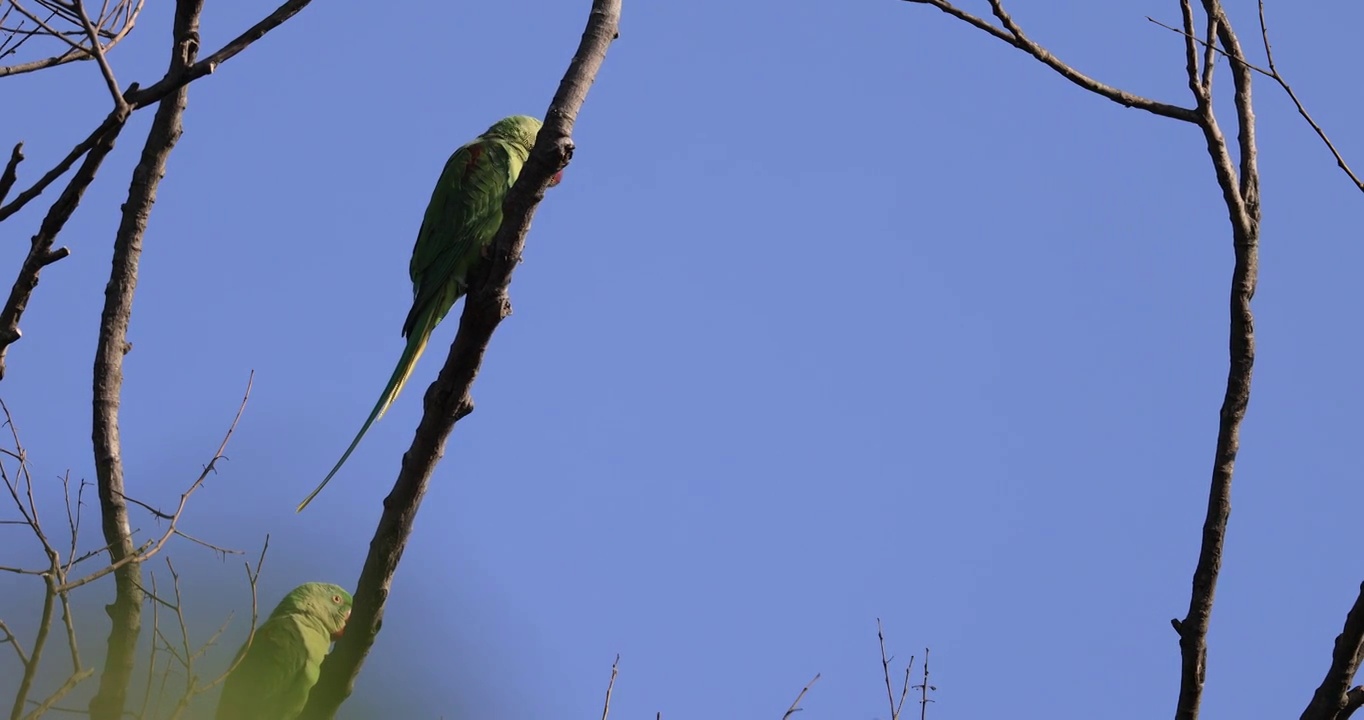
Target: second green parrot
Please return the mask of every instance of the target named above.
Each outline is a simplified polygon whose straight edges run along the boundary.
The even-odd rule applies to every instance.
[[[542,124],[532,116],[514,115],[498,121],[476,139],[457,149],[447,161],[429,202],[411,258],[409,272],[413,285],[413,302],[401,332],[408,341],[394,371],[375,406],[347,450],[326,477],[297,508],[300,513],[328,483],[352,453],[373,422],[382,417],[407,382],[435,327],[442,321],[457,300],[467,292],[468,274],[485,252],[501,224],[503,202],[529,155]],[[562,170],[549,182],[551,187],[560,183]]]
[[[332,642],[341,636],[351,613],[352,595],[340,586],[328,583],[310,582],[299,586],[286,595],[237,655],[235,666],[225,683],[216,712],[216,720],[292,720],[301,714],[313,685],[317,682],[320,666]]]

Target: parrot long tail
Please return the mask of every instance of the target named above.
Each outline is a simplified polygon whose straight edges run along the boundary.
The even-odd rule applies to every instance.
[[[404,388],[427,344],[430,336],[439,319],[435,312],[426,312],[419,316],[410,334],[405,348],[388,383],[374,408],[345,452],[325,478],[298,506],[296,512],[301,512],[320,492],[329,482],[350,456],[372,424],[382,416]]]

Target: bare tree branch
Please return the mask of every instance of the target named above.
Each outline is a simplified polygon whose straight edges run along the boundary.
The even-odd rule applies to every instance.
[[[606,691],[601,720],[608,720],[611,697],[614,685],[618,672],[618,666],[620,655],[617,654],[611,668],[611,672]]]
[[[1109,86],[1082,73],[1062,61],[1024,35],[1019,27],[1005,11],[1000,0],[990,0],[992,10],[1006,27],[1000,28],[983,19],[961,10],[946,0],[902,0],[909,3],[928,5],[984,31],[1032,56],[1078,86],[1107,98],[1126,107],[1141,109],[1151,113],[1187,122],[1194,122],[1193,110],[1152,100]]]
[[[23,151],[23,142],[18,142],[14,147],[4,170],[0,175],[0,205],[2,205],[5,197],[12,188],[17,179],[17,165],[24,160]]]
[[[1263,0],[1259,0],[1258,4],[1259,20],[1263,44],[1270,70],[1269,76],[1281,86],[1294,104],[1298,112],[1308,123],[1335,158],[1338,166],[1360,190],[1364,192],[1364,182],[1351,169],[1322,129],[1310,115],[1289,84],[1278,71],[1273,57],[1265,20]]]
[[[38,196],[53,182],[68,170],[78,160],[98,144],[111,132],[119,130],[127,118],[115,110],[84,140],[76,145],[59,163],[46,173],[29,188],[21,192],[9,203],[0,207],[0,222],[15,214],[30,201]]]
[[[66,33],[47,26],[46,22],[34,23],[47,29],[41,31],[23,32],[10,28],[3,28],[12,35],[23,34],[24,38],[0,53],[0,58],[12,53],[34,36],[47,36],[63,40],[68,46],[67,50],[58,55],[7,66],[0,66],[0,77],[36,71],[75,61],[83,61],[97,57],[91,51],[93,47],[101,53],[107,53],[131,32],[146,0],[120,0],[111,7],[106,0],[99,16],[91,22],[95,32],[93,38],[82,28],[81,33],[85,33],[94,44],[90,47],[69,40]],[[80,17],[63,5],[51,5],[65,9],[62,18],[69,23],[80,25]],[[11,0],[10,5],[24,15],[31,15]],[[7,43],[0,43],[1,49]],[[105,38],[101,43],[99,37]]]
[[[263,563],[269,546],[269,535],[267,534],[253,573],[250,563],[245,564],[251,595],[251,615],[248,627],[248,636],[241,650],[229,667],[215,679],[203,686],[197,689],[198,694],[204,692],[225,681],[242,661],[253,640],[259,615],[258,598],[258,581]]]
[[[235,56],[256,41],[301,11],[312,0],[287,0],[272,13],[209,56],[175,73],[170,74],[151,86],[133,93],[128,101],[139,107],[156,102],[180,86],[214,72],[218,65]]]
[[[112,623],[98,691],[88,704],[92,720],[121,720],[135,660],[136,648],[141,629],[141,566],[135,549],[128,517],[119,425],[124,354],[128,351],[127,338],[143,238],[152,205],[170,153],[182,133],[181,121],[187,102],[188,86],[183,86],[159,104],[132,179],[115,240],[110,278],[106,290],[93,373],[93,443],[103,534],[110,547],[111,564],[124,563],[115,572],[115,602],[107,608]],[[204,0],[177,0],[173,34],[174,40],[168,74],[177,73],[194,62],[199,43],[198,23]]]
[[[134,553],[76,580],[69,580],[59,588],[63,591],[73,590],[119,570],[127,564],[145,562],[159,553],[173,536],[182,535],[179,531],[179,523],[191,497],[202,485],[207,476],[216,470],[216,462],[224,457],[223,453],[233,434],[243,414],[250,395],[254,373],[248,379],[246,391],[236,414],[212,460],[208,463],[200,474],[180,496],[176,510],[170,514],[168,525],[159,537],[143,542]],[[221,547],[209,546],[216,551],[221,551]],[[77,559],[77,563],[90,555],[88,554]],[[109,549],[107,545],[97,553]]]
[[[312,0],[288,0],[268,16],[208,57],[179,70],[167,73],[163,78],[147,88],[140,88],[135,82],[122,96],[125,102],[134,111],[157,103],[190,82],[214,72],[217,66],[238,54],[254,42],[302,10]],[[0,207],[0,222],[10,217],[39,194],[58,177],[65,173],[79,158],[91,149],[110,128],[119,112],[115,111],[104,123],[79,144],[56,166],[31,187],[21,193],[10,203]]]
[[[1211,16],[1206,18],[1205,27],[1205,38],[1203,42],[1204,49],[1202,77],[1200,82],[1202,93],[1211,97],[1214,73],[1216,66],[1216,53],[1219,49],[1215,46],[1218,28],[1218,22],[1216,18]]]
[[[0,380],[5,376],[5,363],[8,347],[20,338],[19,321],[38,282],[41,269],[69,255],[68,248],[53,249],[55,238],[75,210],[106,156],[112,151],[116,139],[126,123],[126,117],[114,114],[101,128],[102,132],[98,135],[85,155],[85,159],[63,192],[53,204],[31,242],[31,248],[24,261],[9,295],[0,313]]]
[[[921,720],[926,720],[926,714],[927,706],[934,701],[927,696],[930,691],[936,690],[936,686],[929,684],[929,659],[930,649],[925,647],[925,657],[922,666],[922,682],[914,687],[921,690],[921,697],[920,701],[921,711]]]
[[[320,677],[300,718],[330,719],[351,692],[355,678],[381,626],[385,601],[395,572],[409,538],[421,500],[453,426],[472,410],[471,388],[495,328],[510,312],[508,289],[515,266],[519,262],[533,213],[553,175],[570,161],[573,145],[570,137],[577,114],[612,41],[617,37],[621,0],[595,0],[578,49],[546,113],[544,124],[522,172],[504,200],[502,223],[490,248],[489,258],[473,274],[457,333],[443,368],[424,396],[424,412],[409,450],[403,456],[401,470],[387,499],[355,591],[355,606],[346,632],[322,666]]]
[[[877,618],[877,633],[883,670],[883,676],[887,693],[890,710],[890,720],[898,720],[909,688],[909,681],[911,669],[915,658],[912,655],[906,667],[905,678],[898,705],[893,691],[893,685],[890,672],[890,663],[893,658],[887,656],[885,646],[883,630],[880,618]]]
[[[1357,597],[1348,613],[1342,631],[1336,638],[1330,667],[1307,707],[1300,716],[1301,720],[1336,720],[1349,704],[1350,685],[1359,668],[1364,655],[1364,582]]]
[[[24,720],[36,720],[43,715],[81,682],[92,676],[95,672],[93,668],[86,668],[72,674],[51,694],[36,706],[28,715],[24,716]]]
[[[1257,155],[1251,93],[1252,72],[1245,63],[1232,62],[1231,69],[1235,90],[1240,161],[1239,174],[1214,114],[1210,97],[1199,97],[1200,123],[1232,226],[1234,260],[1230,297],[1229,366],[1225,395],[1219,415],[1219,425],[1210,490],[1199,555],[1193,576],[1189,609],[1183,621],[1173,621],[1181,642],[1181,681],[1176,713],[1176,720],[1195,720],[1198,715],[1206,672],[1207,638],[1217,579],[1220,571],[1230,510],[1231,485],[1239,446],[1239,430],[1248,408],[1255,352],[1253,312],[1251,306],[1258,274],[1258,245],[1260,224]],[[1244,58],[1239,42],[1218,0],[1203,0],[1204,12],[1216,23],[1219,40],[1231,57]]]
[[[91,43],[88,50],[95,58],[111,95],[116,110],[127,112],[126,108],[127,104],[123,97],[118,82],[101,46],[98,33],[84,7],[84,0],[72,0],[81,24]]]
[[[800,691],[793,702],[783,715],[782,720],[789,720],[790,717],[803,709],[799,705],[801,701],[810,688],[820,679],[821,674],[817,673]]]
[[[3,621],[4,620],[0,620],[0,632],[4,633],[4,638],[0,640],[0,644],[9,644],[14,648],[21,665],[27,665],[29,661],[27,656],[17,638]]]
[[[217,65],[232,57],[300,11],[311,0],[287,0],[272,13],[205,60],[194,63],[199,41],[197,31],[189,46],[188,60],[169,70],[163,78],[151,87],[141,90],[135,82],[121,97],[122,102],[88,138],[80,143],[55,167],[40,178],[34,185],[20,193],[9,203],[0,207],[0,222],[16,213],[71,167],[83,155],[86,159],[61,196],[53,205],[23,265],[0,315],[0,379],[4,378],[5,358],[9,346],[20,338],[19,321],[36,286],[41,268],[69,255],[67,248],[52,249],[56,235],[73,212],[132,111],[160,102],[173,94],[179,94],[188,83],[214,71]],[[0,176],[0,188],[7,191],[14,181],[15,169],[22,155],[16,147],[4,176]]]
[[[1213,35],[1231,60],[1238,134],[1236,163],[1212,109],[1212,53],[1206,52],[1200,72],[1194,34],[1195,20],[1191,0],[1180,0],[1185,39],[1184,55],[1188,85],[1197,105],[1191,110],[1140,99],[1135,103],[1124,93],[1079,74],[1027,39],[1003,8],[1002,0],[988,0],[1003,29],[953,7],[945,0],[905,0],[931,5],[1023,50],[1078,85],[1116,102],[1197,125],[1202,131],[1229,216],[1235,259],[1230,290],[1229,367],[1226,391],[1220,412],[1213,470],[1199,556],[1193,576],[1189,610],[1184,619],[1171,621],[1181,639],[1181,681],[1176,720],[1195,720],[1199,710],[1205,674],[1208,628],[1230,511],[1230,489],[1239,442],[1239,430],[1248,406],[1255,348],[1251,304],[1258,273],[1258,248],[1260,217],[1259,184],[1254,117],[1251,98],[1252,71],[1219,0],[1200,0],[1207,22],[1206,48],[1213,48]]]
[[[12,705],[10,719],[15,720],[21,720],[25,705],[38,669],[40,665],[47,638],[50,632],[56,596],[51,592],[45,592],[39,623],[31,654],[27,663]]]
[[[1204,65],[1204,71],[1209,77],[1206,83],[1210,87],[1210,77],[1213,65],[1211,56],[1216,53],[1228,58],[1232,62],[1244,65],[1253,71],[1273,80],[1286,92],[1301,117],[1307,122],[1334,157],[1338,166],[1360,190],[1364,192],[1364,181],[1352,170],[1324,131],[1307,110],[1275,65],[1267,32],[1267,27],[1264,15],[1264,4],[1262,0],[1258,3],[1261,37],[1270,69],[1253,64],[1243,58],[1239,59],[1231,56],[1213,43],[1213,21],[1210,17],[1208,37],[1204,40],[1192,39],[1205,47],[1207,58]],[[1148,16],[1147,20],[1161,27],[1191,38],[1188,31],[1182,31]]]

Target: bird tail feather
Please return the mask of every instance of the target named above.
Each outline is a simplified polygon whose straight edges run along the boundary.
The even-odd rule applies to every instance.
[[[382,416],[396,399],[406,384],[426,346],[436,323],[434,313],[428,313],[416,322],[403,353],[399,360],[389,381],[374,408],[345,452],[325,478],[297,507],[296,512],[302,512],[329,482],[347,460],[372,424]]]

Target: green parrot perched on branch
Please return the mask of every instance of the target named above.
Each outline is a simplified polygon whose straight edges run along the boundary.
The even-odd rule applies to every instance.
[[[486,252],[501,223],[503,201],[527,160],[542,124],[533,117],[518,115],[500,119],[480,136],[456,150],[448,160],[429,201],[409,265],[414,298],[402,330],[407,343],[393,373],[372,412],[333,469],[296,509],[300,513],[332,479],[360,442],[372,423],[382,417],[406,384],[433,331],[460,297],[467,293],[469,272]],[[560,183],[562,170],[550,180],[551,187]]]
[[[234,668],[225,683],[216,712],[216,720],[292,720],[299,716],[319,675],[320,666],[332,642],[341,636],[351,613],[353,599],[349,592],[335,584],[311,582],[301,585],[288,593],[237,654]]]

